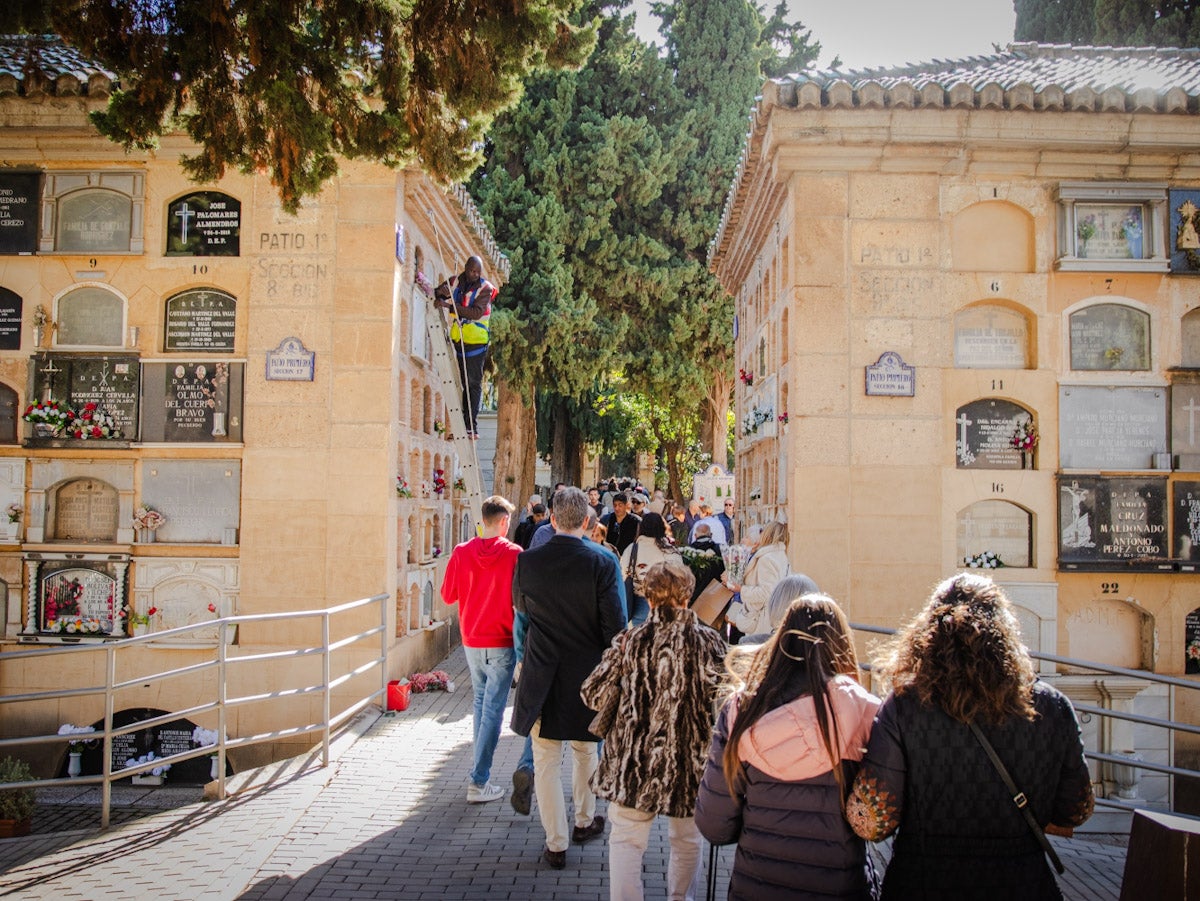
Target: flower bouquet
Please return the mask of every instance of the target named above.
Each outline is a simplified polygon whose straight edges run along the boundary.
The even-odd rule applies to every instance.
[[[409,678],[412,692],[417,693],[439,690],[450,692],[455,691],[455,686],[446,672],[439,670],[434,670],[424,673],[414,673]]]
[[[433,475],[433,490],[439,497],[446,491],[446,481],[444,475],[444,470],[439,469],[435,469]]]
[[[454,481],[453,487],[456,492],[465,492],[466,490],[465,480],[463,477],[459,477]]]
[[[65,427],[66,437],[84,440],[95,438],[121,438],[121,432],[117,429],[114,417],[104,412],[94,402],[87,402],[80,411],[72,413],[71,417]]]
[[[978,554],[970,556],[964,558],[964,564],[969,568],[980,568],[991,569],[1003,567],[1005,565],[1001,560],[998,554],[990,551],[984,551]]]
[[[1187,645],[1186,652],[1186,656],[1189,661],[1196,662],[1200,662],[1200,639],[1194,639]]]
[[[160,764],[146,771],[133,775],[131,781],[136,785],[159,785],[164,781],[167,771],[171,768],[171,764]],[[130,767],[157,760],[161,760],[153,751],[149,751],[139,757],[126,759],[125,766]]]
[[[413,493],[405,479],[401,476],[397,476],[396,490],[399,497],[404,498],[413,498]]]
[[[725,579],[728,583],[741,586],[750,560],[755,550],[747,545],[726,545],[721,547],[721,552],[726,567],[725,574]]]
[[[6,511],[8,516],[8,521],[11,523],[18,523],[23,512],[23,507],[19,504],[14,502],[9,504]]]
[[[53,433],[59,432],[73,419],[75,414],[64,404],[53,398],[49,398],[29,405],[21,418],[37,426],[41,425]]]
[[[1018,450],[1024,452],[1031,451],[1038,445],[1039,435],[1036,425],[1031,418],[1019,422],[1010,440],[1011,445]]]
[[[95,733],[95,727],[91,726],[78,726],[70,724],[63,724],[58,731],[57,735],[81,736]],[[77,737],[68,741],[68,751],[71,753],[81,753],[84,749],[87,742],[94,739]]]
[[[165,516],[159,512],[143,504],[136,509],[132,520],[134,528],[147,530],[153,532],[165,524],[166,520]]]
[[[193,730],[191,739],[192,743],[200,747],[212,746],[217,744],[218,740],[218,734],[217,730],[206,729],[197,725]]]
[[[691,569],[694,575],[698,578],[707,573],[719,560],[717,552],[711,549],[700,549],[684,546],[679,549],[684,563]]]

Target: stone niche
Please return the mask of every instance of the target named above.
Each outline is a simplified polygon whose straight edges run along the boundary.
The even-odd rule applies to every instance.
[[[119,614],[125,605],[126,581],[129,559],[127,554],[32,553],[25,555],[27,578],[26,621],[22,636],[34,640],[73,642],[123,638],[125,634],[125,624]]]
[[[998,556],[1004,567],[1032,567],[1032,513],[1017,504],[999,500],[981,500],[960,511],[956,519],[957,553],[961,566],[970,558],[989,552]]]
[[[954,316],[954,356],[956,368],[1011,369],[1032,369],[1031,332],[1026,315],[1016,310],[996,304],[979,304],[962,310]]]
[[[134,472],[133,461],[114,461],[32,458],[25,540],[29,543],[131,543],[134,537],[132,525]]]
[[[148,634],[185,626],[200,625],[195,630],[163,641],[173,646],[215,647],[219,639],[219,628],[215,625],[202,625],[221,617],[234,615],[237,611],[240,586],[240,564],[235,559],[162,558],[139,559],[134,571],[132,583],[133,610],[138,614],[149,616]],[[227,637],[232,641],[232,631]]]

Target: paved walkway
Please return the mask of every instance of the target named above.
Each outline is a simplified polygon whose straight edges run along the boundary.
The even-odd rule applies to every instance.
[[[0,896],[35,899],[338,899],[607,899],[607,845],[602,841],[569,848],[567,869],[554,872],[538,860],[544,840],[537,816],[521,817],[504,801],[475,806],[465,804],[466,775],[470,768],[471,694],[461,649],[442,664],[459,686],[457,692],[415,695],[407,712],[361,717],[335,747],[335,758],[327,770],[302,759],[224,802],[191,802],[187,792],[124,795],[107,833],[80,827],[80,801],[40,806],[34,825],[42,831],[27,838],[0,840]],[[1062,883],[1068,901],[1117,900],[1124,863],[1124,843],[1100,840],[1053,840],[1069,870]],[[646,897],[665,897],[666,829],[657,824],[646,857]],[[520,739],[505,729],[497,754],[494,779],[505,782],[520,753]],[[724,898],[732,852],[725,848],[718,871],[719,898]],[[182,803],[181,807],[148,813],[149,806]]]

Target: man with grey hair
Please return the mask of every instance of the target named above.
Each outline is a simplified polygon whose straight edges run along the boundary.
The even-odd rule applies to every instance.
[[[552,869],[564,869],[569,840],[579,844],[603,835],[605,818],[595,815],[596,800],[589,783],[597,767],[597,737],[587,729],[595,713],[582,702],[579,689],[615,636],[623,627],[616,568],[595,543],[584,540],[589,508],[587,497],[579,488],[567,487],[554,493],[551,518],[555,534],[545,545],[520,554],[513,580],[513,607],[527,618],[522,667],[514,703],[512,727],[517,734],[533,736],[534,791],[546,840],[543,858]],[[562,743],[570,743],[573,759],[572,789],[575,827],[568,837],[566,808],[561,783]]]

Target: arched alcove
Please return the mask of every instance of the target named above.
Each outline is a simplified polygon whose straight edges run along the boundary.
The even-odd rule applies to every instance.
[[[432,393],[430,386],[424,386],[422,394],[422,422],[421,429],[426,434],[432,433],[433,408]]]
[[[124,347],[125,319],[125,299],[106,287],[90,285],[71,289],[58,298],[56,304],[54,342],[57,347],[79,346],[94,347]]]
[[[410,587],[408,598],[407,625],[407,630],[411,632],[420,629],[420,611],[421,599],[420,588],[415,584]]]
[[[1200,368],[1200,307],[1190,311],[1181,318],[1181,366],[1188,368]]]
[[[97,478],[77,478],[62,482],[47,493],[47,535],[51,541],[116,542],[119,517],[119,494],[116,488]]]
[[[403,546],[405,549],[406,563],[410,564],[418,564],[417,524],[415,516],[410,516],[407,521],[407,528],[405,532],[405,542]]]
[[[1071,612],[1067,618],[1067,656],[1133,669],[1153,669],[1154,620],[1152,616],[1141,607],[1124,599],[1094,598]]]
[[[1151,368],[1151,318],[1149,312],[1126,303],[1101,302],[1086,304],[1068,313],[1069,356],[1071,369],[1078,371],[1146,371]]]
[[[950,222],[950,236],[952,268],[959,271],[1005,272],[1035,272],[1035,231],[1033,217],[1024,209],[1007,201],[993,200],[974,204],[954,215]]]
[[[1036,369],[1036,322],[1023,308],[996,302],[982,302],[965,307],[955,314],[953,323],[955,368],[1010,369]]]
[[[969,567],[972,561],[981,561],[990,556],[996,556],[1003,566],[1028,568],[1034,565],[1032,557],[1033,541],[1033,517],[1031,512],[1018,504],[996,499],[978,501],[959,511],[956,517],[956,554],[958,565]]]
[[[1032,411],[1020,404],[1003,398],[989,397],[968,402],[956,410],[953,426],[956,467],[960,469],[1034,469],[1037,436],[1036,417]],[[1024,444],[1032,439],[1033,445],[1027,450],[1016,445],[1018,439]]]
[[[17,444],[19,440],[18,433],[18,417],[19,407],[17,390],[5,384],[0,382],[0,444]]]

